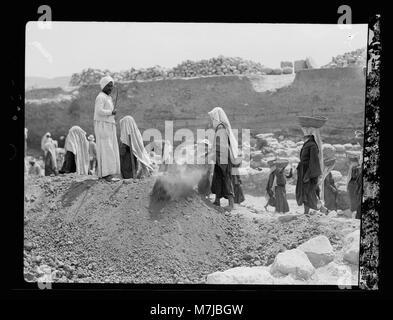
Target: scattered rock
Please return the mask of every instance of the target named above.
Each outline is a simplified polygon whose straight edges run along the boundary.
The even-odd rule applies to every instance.
[[[304,252],[298,249],[292,249],[278,254],[275,259],[272,265],[270,270],[273,275],[280,273],[285,275],[290,274],[296,278],[306,280],[310,278],[315,271],[315,269]]]
[[[281,215],[278,217],[278,221],[282,223],[288,222],[294,220],[296,220],[297,219],[299,215],[291,214],[284,214],[286,215]]]
[[[348,262],[352,264],[358,265],[359,264],[359,260],[360,238],[360,230],[356,230],[345,237],[344,242],[345,243],[344,250],[344,254],[343,259]]]
[[[215,272],[207,276],[206,284],[273,284],[273,278],[269,271],[268,267],[237,267],[221,272]]]
[[[297,247],[298,249],[304,252],[307,256],[314,267],[318,268],[329,263],[334,260],[334,252],[329,240],[326,236],[321,235],[311,239]]]

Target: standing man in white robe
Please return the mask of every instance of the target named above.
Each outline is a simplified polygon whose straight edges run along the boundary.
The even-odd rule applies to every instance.
[[[105,76],[100,81],[100,85],[102,90],[98,95],[95,102],[94,123],[94,129],[96,138],[97,156],[97,174],[99,178],[103,178],[108,181],[117,180],[114,176],[120,176],[120,163],[119,148],[116,133],[116,125],[114,117],[116,113],[110,93],[112,92],[114,84],[113,78],[109,76]]]

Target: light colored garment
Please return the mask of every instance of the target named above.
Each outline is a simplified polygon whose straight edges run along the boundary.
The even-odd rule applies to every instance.
[[[108,95],[103,92],[100,92],[97,96],[95,102],[94,120],[96,121],[100,121],[112,123],[115,123],[115,116],[111,114],[114,108],[113,102],[111,96]]]
[[[41,148],[44,152],[46,156],[46,152],[44,147],[46,143],[47,143],[50,138],[51,140],[50,136],[48,139],[47,135],[51,133],[48,132],[42,137],[41,142]]]
[[[76,173],[82,175],[88,175],[89,161],[88,142],[86,136],[86,132],[78,126],[73,126],[69,131],[65,143],[65,151],[69,151],[73,153],[75,157],[76,169]]]
[[[323,167],[322,182],[320,186],[321,191],[320,194],[320,198],[323,202],[324,200],[324,182],[329,173],[334,169],[335,163],[334,163],[330,166],[325,166]]]
[[[120,121],[120,138],[121,142],[125,144],[131,148],[132,145],[132,152],[139,162],[141,163],[151,170],[153,170],[151,160],[144,146],[142,136],[133,117],[129,116],[124,116]]]
[[[43,149],[46,155],[49,152],[51,156],[54,168],[52,169],[57,169],[57,157],[55,144],[54,144],[52,139],[48,139],[43,148]]]
[[[213,145],[212,151],[215,152],[216,148],[216,136],[224,136],[221,131],[216,129],[221,123],[224,127],[227,135],[229,139],[229,147],[227,144],[227,139],[220,139],[220,152],[227,154],[228,148],[229,148],[230,159],[232,164],[236,165],[240,164],[242,159],[238,155],[238,143],[234,135],[232,130],[231,125],[227,116],[223,109],[220,107],[216,107],[208,113],[213,123],[213,128],[216,130]]]
[[[118,142],[116,134],[116,127],[115,123],[111,123],[103,121],[94,121],[94,129],[96,138],[97,158],[97,173],[98,177],[104,177],[110,175],[120,175],[120,159]]]
[[[100,85],[101,89],[105,89],[104,88],[108,83],[112,82],[114,85],[114,79],[110,76],[108,75],[104,77],[100,80]]]
[[[89,155],[90,161],[95,159],[97,158],[96,143],[93,141],[89,141]]]

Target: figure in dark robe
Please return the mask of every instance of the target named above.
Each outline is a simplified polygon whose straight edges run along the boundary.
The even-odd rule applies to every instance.
[[[289,212],[289,206],[286,197],[286,179],[292,177],[293,173],[291,168],[289,175],[285,175],[285,167],[281,168],[277,168],[270,173],[268,183],[266,188],[269,199],[265,207],[265,210],[268,205],[275,207],[275,212],[280,213],[284,213]]]
[[[350,168],[350,173],[349,181],[347,185],[347,190],[349,195],[350,203],[350,208],[352,212],[356,211],[356,215],[355,218],[360,220],[361,214],[362,191],[362,169],[360,164],[356,164]]]
[[[335,185],[335,184],[332,173],[330,172],[329,172],[326,177],[324,181],[324,202],[325,207],[329,210],[337,210],[337,201],[338,191]]]
[[[234,193],[232,181],[232,164],[229,160],[229,150],[227,160],[222,162],[220,141],[220,137],[216,137],[216,162],[214,166],[213,176],[211,188],[211,192],[216,195],[216,199],[214,203],[219,206],[219,199],[224,198],[229,200],[231,198],[233,202],[234,197]],[[225,129],[223,124],[218,125],[216,130]]]
[[[76,168],[75,155],[70,151],[66,151],[64,158],[63,165],[59,173],[64,174],[72,173],[76,172]]]
[[[142,178],[148,176],[152,173],[153,169],[151,160],[144,146],[141,134],[133,117],[129,116],[125,116],[119,121],[120,127],[120,144],[119,148],[120,158],[120,166],[121,174],[124,179],[137,178]]]
[[[89,146],[88,141],[86,137],[86,133],[83,129],[78,126],[74,126],[70,128],[70,129],[66,138],[65,147],[64,149],[66,153],[65,153],[63,165],[59,173],[66,174],[75,172],[80,175],[88,175],[89,171]]]
[[[227,210],[233,210],[235,194],[233,183],[233,174],[232,169],[234,165],[237,166],[241,164],[241,157],[238,156],[238,143],[234,135],[229,121],[223,109],[219,107],[215,107],[209,114],[213,128],[215,129],[215,135],[211,154],[214,158],[215,163],[214,167],[211,191],[215,196],[214,204],[219,206],[221,197],[228,199],[229,203]],[[238,192],[238,201],[241,201],[241,196]],[[235,181],[240,187],[239,180]]]
[[[237,166],[233,166],[232,173],[232,182],[234,193],[234,203],[239,204],[243,202],[244,202],[245,199],[243,191],[241,186],[242,184],[242,182],[240,178],[240,175],[235,174],[234,175],[233,170],[239,167]]]
[[[46,142],[43,147],[43,149],[45,153],[44,160],[45,176],[56,175],[58,174],[57,169],[56,149],[52,139],[50,137]]]
[[[296,199],[299,206],[304,205],[305,213],[308,214],[310,209],[318,210],[319,199],[317,195],[319,178],[321,177],[322,173],[319,155],[319,149],[317,144],[313,135],[308,135],[306,138],[306,142],[304,143],[300,152],[300,161],[297,167]]]

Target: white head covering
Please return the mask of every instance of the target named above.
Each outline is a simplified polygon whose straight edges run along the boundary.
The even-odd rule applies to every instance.
[[[89,135],[88,140],[90,141],[94,141],[94,137],[91,133],[91,135]]]
[[[124,116],[120,121],[120,141],[130,147],[131,142],[132,144],[132,151],[135,157],[143,164],[147,167],[153,170],[151,160],[144,146],[143,141],[141,134],[133,117],[129,116]]]
[[[54,164],[54,168],[57,169],[57,161],[56,148],[54,143],[52,139],[50,137],[46,142],[43,147],[43,149],[45,152],[46,155],[48,151],[49,152],[52,158],[53,164]]]
[[[109,82],[113,82],[114,85],[114,81],[112,77],[108,75],[104,77],[100,80],[99,84],[100,82],[100,84],[101,89],[105,89],[104,88]]]
[[[69,131],[65,143],[65,150],[72,152],[75,156],[76,168],[76,172],[81,175],[88,174],[89,162],[89,152],[88,150],[89,146],[88,142],[86,138],[86,132],[78,126],[73,126]]]
[[[47,143],[49,139],[52,139],[50,138],[49,138],[46,136],[51,134],[48,132],[42,137],[41,144],[41,148],[45,153],[45,155],[47,151],[46,151],[44,147],[46,143]]]
[[[229,138],[230,146],[230,158],[232,163],[237,165],[241,163],[241,158],[238,158],[238,143],[234,135],[228,118],[226,114],[222,108],[220,107],[215,107],[214,109],[209,112],[208,113],[210,117],[212,120],[214,129],[216,129],[219,124],[223,124],[225,128],[227,134]],[[215,150],[215,146],[216,136],[213,143],[213,149],[211,150]]]

